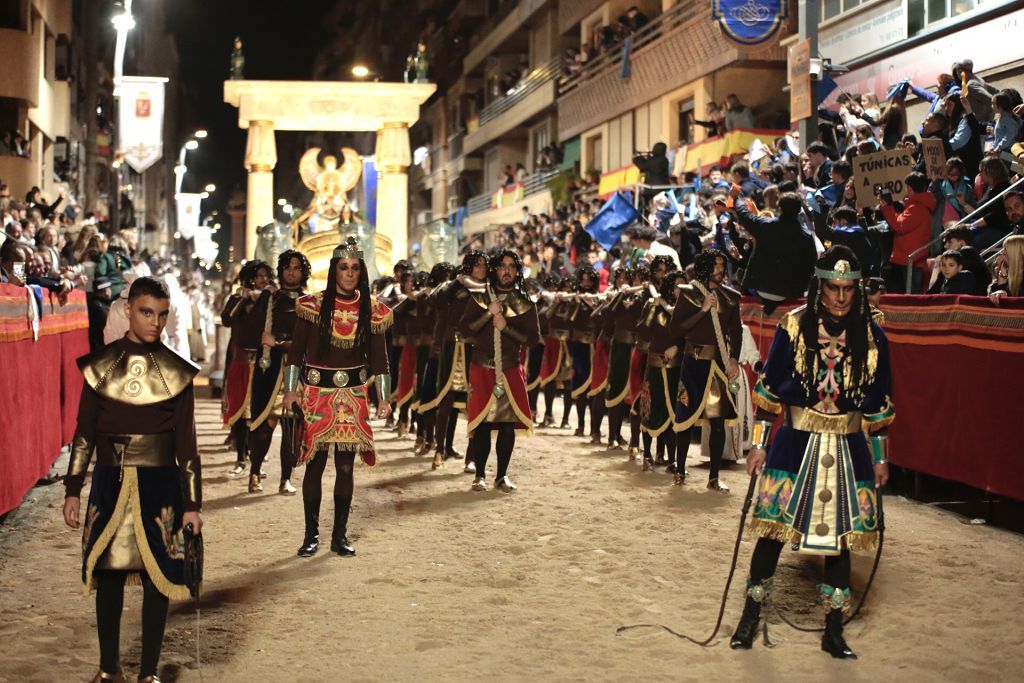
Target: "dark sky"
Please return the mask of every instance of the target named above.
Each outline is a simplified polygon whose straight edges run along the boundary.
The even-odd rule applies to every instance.
[[[223,81],[228,78],[229,61],[234,35],[243,37],[246,61],[245,74],[249,79],[304,80],[309,78],[312,62],[325,37],[320,18],[330,3],[320,0],[288,0],[284,2],[243,2],[239,0],[201,1],[168,3],[168,27],[176,37],[180,61],[180,79],[182,83],[181,124],[184,132],[204,127],[210,134],[197,151],[189,152],[185,191],[201,191],[201,185],[211,181],[219,187],[213,206],[223,208],[232,190],[240,188],[244,191],[245,173],[243,166],[246,132],[238,127],[237,110],[223,102]]]

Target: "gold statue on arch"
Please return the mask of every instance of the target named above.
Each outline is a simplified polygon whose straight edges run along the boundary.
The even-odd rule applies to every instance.
[[[323,167],[318,160],[322,148],[312,147],[304,153],[299,162],[299,173],[303,182],[314,194],[313,199],[305,212],[296,219],[295,223],[300,234],[307,235],[338,230],[343,213],[353,214],[347,195],[358,184],[362,171],[362,158],[353,148],[341,148],[343,164],[339,169],[337,157],[330,155],[324,156]]]

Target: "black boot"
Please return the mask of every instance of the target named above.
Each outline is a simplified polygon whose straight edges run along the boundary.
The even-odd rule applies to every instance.
[[[303,499],[305,522],[305,534],[303,542],[297,553],[299,557],[311,557],[316,554],[319,548],[319,500],[315,501],[311,501]]]
[[[822,650],[829,653],[834,659],[857,659],[857,656],[848,646],[843,637],[843,612],[839,610],[830,610],[826,615],[825,624],[825,631],[822,637]]]
[[[761,608],[761,603],[748,596],[740,620],[730,641],[730,647],[733,649],[751,649],[759,624]]]
[[[347,525],[351,504],[351,499],[341,499],[335,498],[334,524],[331,541],[331,551],[336,553],[341,556],[355,556],[356,551],[347,538]]]

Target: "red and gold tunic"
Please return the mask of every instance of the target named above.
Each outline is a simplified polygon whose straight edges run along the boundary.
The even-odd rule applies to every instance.
[[[339,294],[336,299],[329,345],[321,344],[319,322],[323,292],[301,297],[296,304],[296,325],[286,364],[301,366],[300,405],[306,421],[302,449],[298,459],[299,466],[309,461],[321,444],[336,443],[346,449],[358,452],[365,463],[372,466],[375,462],[373,435],[370,425],[366,382],[342,388],[318,386],[313,377],[331,377],[341,369],[353,377],[367,377],[388,373],[388,354],[384,335],[392,323],[392,311],[384,304],[375,300],[371,303],[371,318],[367,343],[356,344],[360,296],[358,292],[346,299]]]

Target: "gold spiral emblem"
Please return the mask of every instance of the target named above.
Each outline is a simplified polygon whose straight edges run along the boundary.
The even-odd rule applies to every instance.
[[[138,397],[143,393],[144,387],[143,382],[140,380],[146,375],[148,367],[146,361],[141,358],[135,358],[130,361],[127,366],[127,372],[128,378],[124,385],[124,393],[128,396],[134,398]]]

